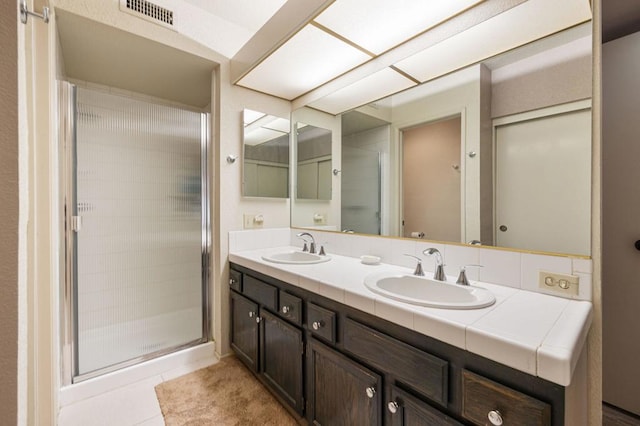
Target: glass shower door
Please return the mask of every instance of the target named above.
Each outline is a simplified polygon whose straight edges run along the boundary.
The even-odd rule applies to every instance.
[[[206,276],[208,225],[206,178],[207,115],[98,91],[76,88],[75,145],[70,201],[68,205],[73,232],[73,278],[74,378],[82,379],[205,340],[207,335]]]
[[[381,234],[381,152],[343,145],[342,152],[341,226],[343,230],[369,234]]]

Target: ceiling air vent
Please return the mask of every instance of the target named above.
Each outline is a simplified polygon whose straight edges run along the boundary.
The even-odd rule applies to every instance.
[[[174,19],[174,15],[173,11],[167,9],[145,0],[120,0],[120,9],[125,12],[129,13],[157,24],[173,29]]]

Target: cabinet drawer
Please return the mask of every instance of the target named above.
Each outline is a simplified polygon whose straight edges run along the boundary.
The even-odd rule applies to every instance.
[[[243,290],[243,294],[273,311],[276,311],[278,307],[277,301],[278,289],[275,287],[248,275],[245,275],[242,284]]]
[[[448,401],[448,362],[413,347],[347,318],[344,325],[344,348],[369,364],[381,370],[386,371],[402,382],[436,402],[446,406]]]
[[[242,273],[238,271],[232,270],[230,270],[229,275],[229,284],[230,288],[236,291],[241,292],[242,292]]]
[[[462,424],[453,418],[415,397],[400,389],[395,386],[391,386],[391,400],[386,406],[390,414],[392,426],[462,426]]]
[[[490,411],[495,419],[499,413],[504,425],[534,426],[550,425],[551,409],[550,405],[510,388],[468,371],[464,370],[462,375],[463,387],[462,416],[478,425],[492,424],[488,418]]]
[[[335,312],[326,309],[312,303],[308,303],[307,310],[307,327],[313,334],[326,340],[335,344],[336,316]]]
[[[298,297],[286,292],[280,291],[279,300],[279,312],[282,317],[292,322],[297,325],[301,325],[302,317],[302,300]]]

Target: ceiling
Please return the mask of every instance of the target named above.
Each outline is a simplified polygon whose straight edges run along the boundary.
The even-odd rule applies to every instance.
[[[589,0],[454,0],[445,2],[420,0],[336,0],[325,2],[307,23],[290,32],[270,50],[258,52],[252,64],[242,57],[244,67],[233,80],[238,85],[292,101],[294,107],[309,106],[334,115],[433,79],[500,53],[590,20],[591,9]],[[269,20],[260,31],[271,26]]]
[[[64,75],[68,78],[136,92],[194,107],[200,109],[205,109],[211,103],[211,91],[212,71],[216,64],[206,59],[118,29],[62,10],[57,10],[56,13],[64,71]]]

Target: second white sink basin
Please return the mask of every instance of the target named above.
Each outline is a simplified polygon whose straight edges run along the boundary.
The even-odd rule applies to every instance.
[[[387,273],[374,274],[367,276],[364,282],[367,287],[376,293],[389,298],[412,304],[431,307],[451,309],[474,309],[486,307],[495,303],[495,297],[489,290],[473,286],[464,286],[453,283],[443,282],[424,277],[402,274]]]
[[[326,262],[332,259],[328,256],[299,251],[290,251],[288,252],[283,252],[262,256],[262,259],[271,262],[283,264],[313,264]]]

